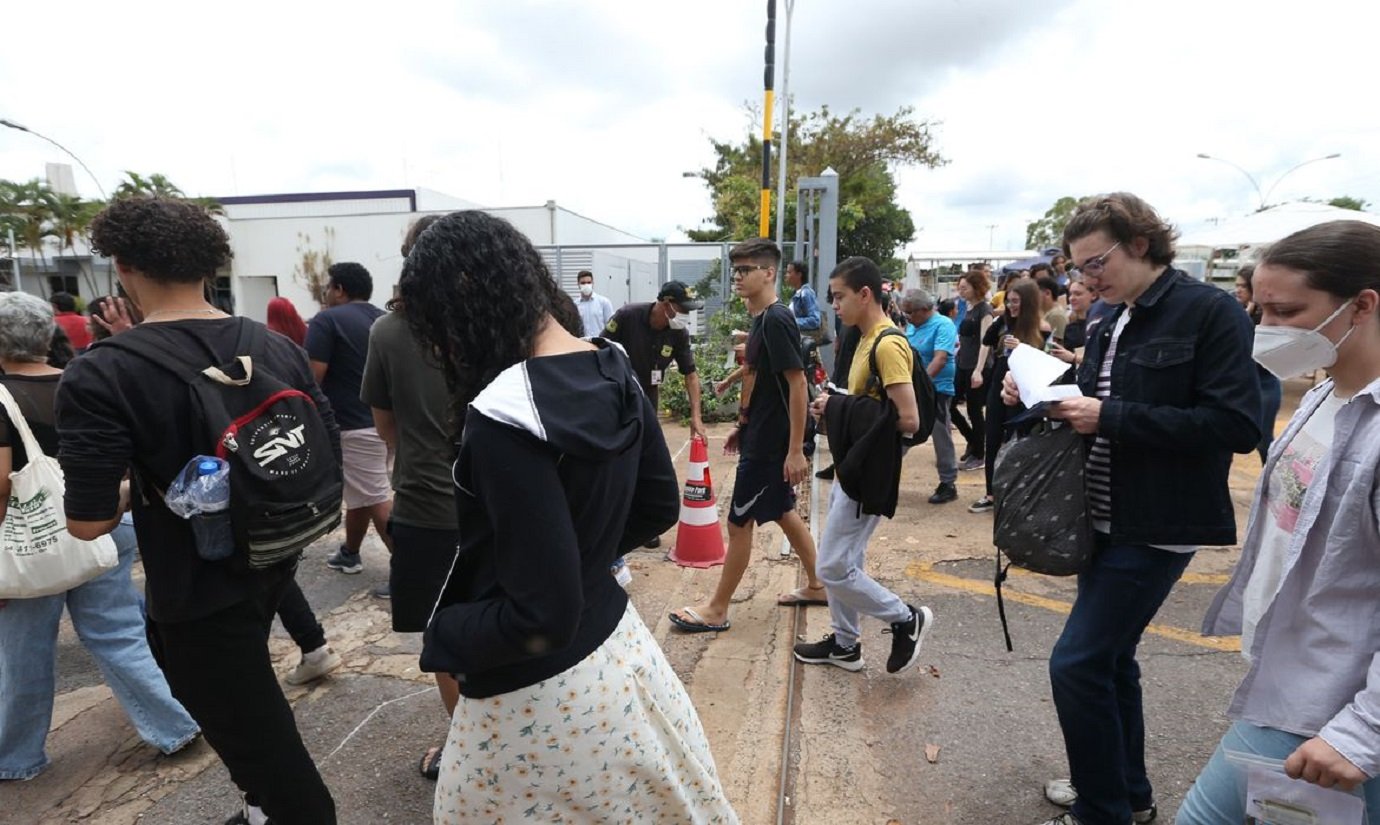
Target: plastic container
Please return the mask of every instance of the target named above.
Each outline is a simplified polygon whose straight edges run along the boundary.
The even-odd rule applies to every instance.
[[[229,464],[222,459],[205,456],[197,456],[187,463],[166,494],[165,501],[172,511],[190,522],[199,556],[207,561],[220,561],[234,553],[235,543],[229,510],[230,498]]]

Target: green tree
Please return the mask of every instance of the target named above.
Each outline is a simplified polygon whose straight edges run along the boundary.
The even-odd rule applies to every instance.
[[[189,200],[200,205],[213,215],[224,215],[224,207],[212,198],[190,198],[164,174],[155,173],[145,176],[126,169],[125,177],[116,187],[113,195],[115,199],[132,196],[147,195],[176,198]]]
[[[1065,196],[1058,199],[1045,213],[1043,217],[1027,225],[1026,248],[1032,250],[1038,250],[1062,244],[1064,228],[1081,199],[1070,196]]]
[[[900,271],[904,265],[893,257],[899,246],[913,239],[916,229],[908,211],[897,204],[894,170],[903,166],[937,167],[947,162],[935,149],[931,121],[914,119],[912,107],[902,107],[894,115],[865,118],[856,109],[841,117],[825,108],[790,118],[785,217],[785,241],[794,239],[795,201],[793,193],[801,176],[816,176],[829,167],[838,173],[840,192],[839,229],[839,256],[866,255],[891,272]],[[744,142],[711,141],[716,157],[713,167],[701,170],[700,175],[710,188],[714,206],[713,227],[686,233],[695,241],[726,241],[758,236],[761,149],[760,128],[755,128]]]
[[[86,238],[90,223],[96,214],[105,204],[100,201],[86,201],[77,196],[55,193],[52,200],[52,210],[51,227],[53,235],[59,242],[59,248],[70,252],[82,276],[90,290],[90,295],[95,296],[99,291],[91,271],[77,254],[76,245],[77,240]]]
[[[1365,211],[1369,205],[1369,202],[1359,198],[1344,195],[1333,198],[1327,201],[1327,205],[1343,209],[1358,211]]]

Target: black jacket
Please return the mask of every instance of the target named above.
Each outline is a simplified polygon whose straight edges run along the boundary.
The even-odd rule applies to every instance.
[[[458,554],[424,638],[422,670],[455,674],[466,697],[485,697],[521,689],[569,669],[601,645],[621,621],[628,598],[608,569],[616,557],[668,529],[679,517],[679,490],[672,463],[651,404],[639,387],[624,353],[598,338],[601,350],[530,359],[503,371],[470,405],[454,473],[461,539]]]
[[[859,513],[892,517],[896,511],[903,453],[901,435],[897,429],[898,413],[890,401],[879,401],[869,396],[832,395],[825,408],[825,427],[835,465],[837,482],[848,496],[859,503]]]
[[[1111,396],[1102,402],[1098,433],[1111,441],[1111,540],[1116,543],[1172,545],[1228,545],[1236,542],[1236,518],[1227,483],[1233,453],[1248,453],[1260,442],[1260,394],[1252,356],[1253,328],[1248,317],[1228,293],[1171,268],[1161,275],[1136,302],[1119,340],[1112,368]],[[1091,330],[1084,359],[1077,382],[1084,395],[1095,396],[1101,361],[1124,308]]]

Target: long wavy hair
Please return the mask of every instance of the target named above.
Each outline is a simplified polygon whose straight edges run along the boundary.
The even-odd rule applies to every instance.
[[[548,315],[573,335],[583,335],[581,319],[573,302],[558,286],[531,242],[508,222],[477,210],[454,212],[435,221],[421,233],[406,260],[400,281],[403,310],[414,333],[435,352],[448,383],[458,413],[503,370],[531,356],[534,340]]]
[[[1021,279],[1010,289],[1020,296],[1020,309],[1019,316],[1011,317],[1009,324],[1009,333],[1024,343],[1037,348],[1043,348],[1044,342],[1040,327],[1042,316],[1040,309],[1040,296],[1038,287],[1034,281],[1027,279]]]

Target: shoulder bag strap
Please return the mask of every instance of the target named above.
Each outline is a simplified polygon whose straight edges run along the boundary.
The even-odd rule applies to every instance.
[[[19,435],[25,449],[30,464],[37,458],[45,456],[45,454],[20,410],[16,401],[6,386],[0,383],[0,404],[5,410],[9,418],[12,427]]]

